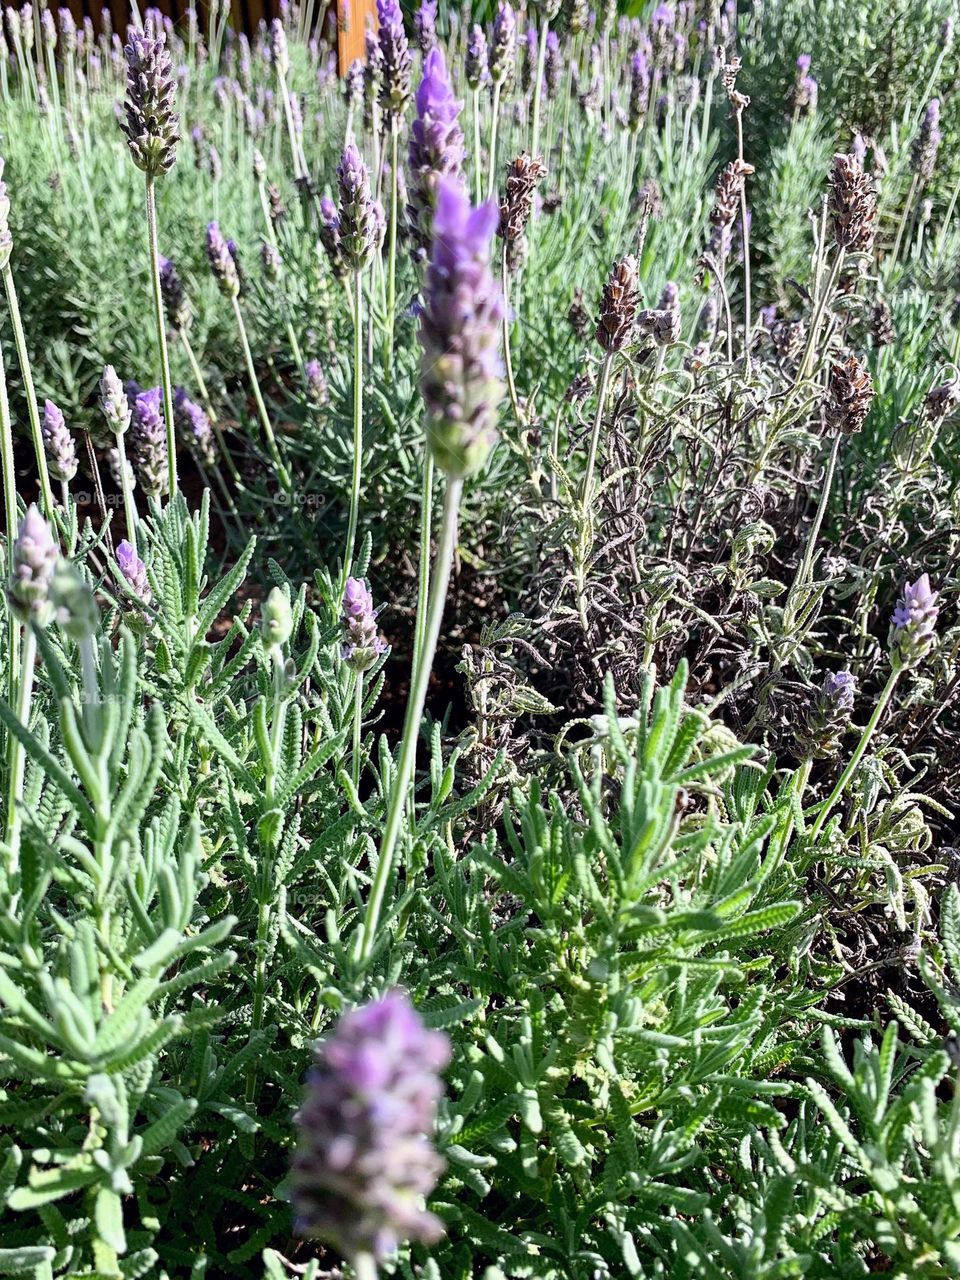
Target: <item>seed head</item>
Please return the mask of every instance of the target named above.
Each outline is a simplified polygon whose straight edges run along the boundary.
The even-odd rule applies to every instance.
[[[838,246],[856,252],[867,252],[872,248],[875,230],[876,198],[871,178],[864,171],[861,163],[854,155],[839,153],[834,156],[828,204],[835,241]]]
[[[824,406],[825,422],[829,428],[849,435],[861,430],[874,395],[871,377],[868,369],[857,357],[852,356],[841,363],[836,363],[831,366]]]
[[[599,345],[607,352],[620,351],[628,344],[633,335],[639,298],[638,267],[636,258],[628,255],[614,264],[602,294],[599,322],[596,335]]]

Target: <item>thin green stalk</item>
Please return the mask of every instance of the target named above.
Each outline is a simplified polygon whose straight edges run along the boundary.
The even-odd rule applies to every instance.
[[[19,875],[20,849],[20,838],[22,822],[20,807],[22,802],[25,762],[24,748],[18,737],[11,733],[8,744],[8,778],[6,842],[8,848],[6,874],[10,879]],[[15,709],[18,722],[26,728],[29,724],[36,660],[36,639],[31,625],[27,623],[24,628],[21,652],[18,690]]]
[[[429,679],[438,640],[456,540],[458,512],[463,486],[462,478],[450,476],[447,480],[435,568],[431,585],[423,642],[412,676],[398,761],[390,792],[382,839],[363,926],[358,932],[355,958],[362,964],[368,960],[373,950],[387,886],[392,873],[397,843],[407,802],[411,801],[419,733]]]
[[[788,597],[788,604],[796,590],[802,587],[810,575],[818,539],[829,501],[840,446],[841,432],[835,435],[831,448],[825,473],[821,485],[820,499],[813,523],[809,532],[804,555]]]
[[[432,452],[426,443],[422,481],[419,540],[420,552],[418,575],[418,592],[413,655],[413,665],[416,666],[422,645],[426,620],[426,612],[430,583],[430,558],[432,530],[433,489],[435,465]]]
[[[474,130],[474,143],[473,158],[475,203],[479,204],[482,198],[482,162],[481,139],[480,106],[480,96],[479,89],[472,91],[473,122]]]
[[[121,486],[128,540],[133,548],[135,554],[138,554],[137,543],[137,514],[127,462],[123,432],[117,432],[116,437],[116,443],[121,482]]]
[[[280,457],[272,426],[257,378],[253,357],[241,311],[238,298],[234,295],[232,302],[251,389],[266,440],[271,460],[276,468],[278,477],[283,488],[289,492],[291,484],[289,474]]]
[[[918,184],[918,174],[914,172],[906,200],[902,210],[895,239],[892,255],[893,261],[897,261],[909,213],[912,208]]]
[[[743,259],[744,293],[744,361],[746,373],[749,378],[750,371],[751,323],[751,280],[749,222],[746,195],[746,185],[744,180],[741,184],[740,200]],[[736,111],[736,120],[739,158],[741,165],[745,165],[743,150],[742,108]]]
[[[177,459],[171,376],[167,346],[165,317],[161,290],[154,176],[148,173],[145,181],[147,222],[154,314],[160,359],[161,379],[166,432],[167,458],[169,478],[169,501],[173,501],[178,493]]]
[[[497,155],[497,142],[499,111],[501,91],[501,81],[494,83],[492,104],[488,166],[488,179],[487,200],[492,199],[496,190]]]
[[[362,672],[358,671],[355,678],[353,717],[352,750],[352,779],[355,790],[359,785],[360,771],[361,735],[364,685]]]
[[[809,837],[809,844],[814,845],[823,829],[831,810],[842,796],[853,774],[866,751],[878,723],[889,701],[902,670],[901,666],[896,666],[892,670],[882,691],[872,715],[850,760],[827,799],[821,807]]]
[[[43,441],[37,399],[13,275],[8,261],[3,270],[3,278],[23,382],[34,449],[39,476],[41,503],[44,515],[53,525],[54,517],[54,501]]]
[[[354,276],[354,343],[353,398],[353,454],[351,492],[346,546],[341,584],[341,592],[350,574],[354,556],[359,514],[363,441],[363,300],[362,273],[358,271]]]
[[[502,243],[501,262],[501,273],[504,298],[504,313],[502,327],[504,355],[504,369],[512,407],[518,428],[522,430],[523,422],[516,386],[512,360],[510,340],[510,280],[507,263],[507,242],[505,239]]]
[[[218,443],[221,455],[226,463],[232,479],[239,489],[243,487],[242,479],[227,445],[205,380],[185,329],[181,329],[179,333],[182,345],[190,365],[192,374]]]
[[[396,301],[396,278],[398,199],[398,145],[399,131],[398,122],[395,117],[391,117],[390,126],[391,170],[391,188],[388,255],[386,337],[387,341],[387,369],[392,371],[393,363]]]
[[[838,251],[825,287],[817,298],[805,352],[799,368],[794,386],[798,386],[809,374],[811,360],[814,354],[828,300],[832,295],[841,271],[846,251],[841,247]]]
[[[597,396],[597,404],[595,418],[589,446],[587,465],[580,497],[580,505],[585,512],[593,500],[593,478],[605,405],[611,374],[614,352],[607,352],[604,358]]]
[[[534,90],[531,156],[536,157],[539,153],[540,126],[542,87],[544,75],[547,37],[549,28],[548,22],[544,21],[540,28],[540,39],[538,49],[538,58]]]

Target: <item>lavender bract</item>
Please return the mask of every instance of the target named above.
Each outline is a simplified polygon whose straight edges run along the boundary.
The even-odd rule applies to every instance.
[[[419,331],[421,347],[421,385],[425,402],[428,440],[438,466],[450,475],[463,476],[480,468],[495,440],[497,410],[503,391],[498,341],[504,313],[502,292],[490,269],[491,242],[498,220],[498,210],[493,201],[474,209],[458,180],[444,178],[438,186],[432,246]]]
[[[382,1263],[402,1241],[435,1242],[443,1232],[439,1219],[420,1207],[420,1200],[431,1192],[444,1166],[429,1140],[442,1087],[439,1074],[450,1060],[449,1042],[443,1034],[427,1030],[404,994],[394,991],[377,1001],[342,1016],[333,1033],[317,1044],[315,1064],[308,1077],[303,1103],[295,1118],[299,1142],[292,1161],[292,1194],[298,1234],[327,1241],[351,1259],[366,1253]]]

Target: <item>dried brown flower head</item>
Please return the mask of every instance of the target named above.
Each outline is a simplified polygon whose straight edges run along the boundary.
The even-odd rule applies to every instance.
[[[931,389],[925,399],[925,409],[930,418],[935,421],[940,421],[955,410],[960,404],[960,378],[956,374],[953,378]]]
[[[637,259],[629,255],[615,263],[602,294],[600,317],[596,335],[598,343],[607,352],[619,351],[628,343],[633,333],[639,296]]]
[[[589,310],[585,304],[583,290],[578,287],[574,293],[567,317],[574,334],[579,338],[586,338],[591,329],[592,321]]]
[[[864,364],[854,355],[841,363],[836,363],[831,366],[824,406],[824,417],[827,427],[851,435],[861,430],[874,394],[870,373]]]
[[[831,176],[831,184],[828,204],[835,241],[839,247],[856,252],[868,252],[872,247],[875,233],[876,197],[872,180],[854,155],[838,153],[834,158]]]
[[[518,239],[524,232],[530,217],[534,192],[547,173],[542,157],[532,157],[526,153],[521,153],[510,164],[507,171],[505,196],[500,205],[500,220],[497,234],[508,242]]]
[[[715,190],[715,201],[710,213],[710,222],[717,227],[725,227],[731,224],[738,211],[746,177],[756,172],[753,166],[736,159],[726,165],[719,176]]]

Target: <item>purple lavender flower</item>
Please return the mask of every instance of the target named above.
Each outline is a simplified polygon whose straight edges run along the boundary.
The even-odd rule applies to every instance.
[[[458,119],[463,105],[454,95],[442,50],[436,46],[426,56],[423,77],[416,93],[416,117],[412,125],[408,151],[410,178],[407,209],[410,227],[419,247],[424,250],[430,243],[438,182],[446,175],[461,178],[465,150],[463,133]]]
[[[500,215],[494,201],[473,209],[460,181],[445,177],[438,185],[431,256],[426,275],[424,305],[420,321],[421,383],[426,409],[428,440],[438,466],[452,476],[463,476],[480,468],[494,442],[498,405],[503,393],[498,339],[504,313],[502,293],[490,269],[491,243]]]
[[[919,181],[925,183],[930,181],[934,172],[937,154],[942,138],[942,133],[939,126],[940,110],[939,99],[934,98],[928,104],[919,130],[913,144],[911,156],[911,166]]]
[[[235,257],[217,222],[213,221],[208,224],[206,236],[206,250],[212,273],[225,297],[236,298],[240,291],[240,280]]]
[[[351,1260],[364,1253],[384,1262],[402,1241],[436,1242],[443,1230],[437,1217],[420,1208],[420,1200],[431,1192],[445,1164],[432,1146],[430,1137],[442,1088],[440,1074],[451,1058],[447,1037],[427,1029],[405,995],[397,990],[377,1001],[342,1016],[333,1033],[317,1044],[315,1064],[308,1077],[304,1101],[295,1118],[299,1139],[292,1163],[292,1192],[298,1234],[327,1241]]]
[[[346,582],[343,601],[342,623],[343,629],[342,657],[358,673],[368,670],[387,649],[387,645],[379,636],[377,630],[378,610],[374,608],[371,592],[363,580],[350,577]]]
[[[562,79],[563,65],[558,34],[552,29],[547,32],[544,68],[544,80],[547,97],[552,100],[558,93]]]
[[[465,72],[468,85],[476,93],[489,79],[487,42],[483,28],[478,24],[473,24],[468,38],[465,62]]]
[[[133,593],[147,606],[152,602],[153,594],[148,579],[146,566],[129,541],[123,540],[117,545],[116,552],[117,565],[122,576]]]
[[[325,196],[320,199],[320,218],[319,237],[335,276],[342,281],[349,276],[349,269],[343,248],[340,229],[340,218],[335,204],[331,197]]]
[[[135,164],[151,178],[166,173],[176,160],[176,145],[179,139],[179,119],[173,109],[175,89],[170,56],[163,35],[151,36],[130,28],[125,52],[127,63],[127,91],[125,103],[125,120],[121,125]]]
[[[99,401],[102,412],[112,433],[118,435],[125,433],[131,422],[131,406],[123,386],[113,366],[108,364],[104,369],[99,386],[100,394]]]
[[[11,605],[19,617],[40,621],[44,615],[50,584],[59,558],[58,547],[48,524],[35,504],[30,504],[20,522],[12,550],[10,596]]]
[[[328,386],[319,360],[312,358],[306,362],[304,370],[307,386],[307,394],[312,403],[316,405],[322,405],[329,399],[329,393]]]
[[[820,689],[810,700],[797,730],[798,745],[803,755],[815,758],[829,758],[837,753],[843,736],[849,728],[851,713],[855,704],[857,685],[856,677],[847,669],[826,674]]]
[[[857,679],[850,671],[846,670],[841,671],[827,674],[824,680],[822,688],[823,697],[833,708],[845,711],[853,710],[857,688]]]
[[[417,42],[423,56],[426,57],[437,44],[436,20],[437,16],[437,0],[423,0],[414,17],[414,28]]]
[[[382,58],[382,80],[380,94],[380,103],[386,121],[394,128],[405,112],[410,97],[411,81],[411,56],[398,0],[377,0],[379,27],[379,41]]]
[[[344,150],[337,170],[339,194],[339,228],[340,246],[347,265],[354,272],[361,272],[372,258],[376,237],[376,220],[372,206],[368,170],[356,146],[349,142]]]
[[[55,479],[63,483],[69,482],[76,474],[78,465],[74,440],[66,424],[63,413],[55,403],[47,399],[45,403],[41,432],[51,473]]]
[[[215,439],[209,418],[203,408],[188,397],[184,388],[178,386],[175,390],[173,401],[175,425],[182,440],[192,454],[200,463],[210,466],[216,461]]]
[[[809,73],[811,62],[811,55],[803,54],[796,59],[796,74],[794,86],[793,105],[795,112],[813,112],[816,108],[818,96],[818,83]]]
[[[501,0],[497,8],[489,51],[489,70],[491,79],[494,84],[503,84],[513,73],[516,54],[516,19],[511,5],[505,0]]]
[[[159,262],[161,292],[168,324],[174,330],[178,332],[186,328],[190,318],[190,312],[183,284],[174,263],[168,258],[161,256]]]
[[[521,78],[521,86],[524,93],[528,93],[534,84],[538,62],[538,50],[539,46],[538,33],[536,27],[530,23],[527,28],[523,41],[523,56]]]
[[[166,431],[162,411],[161,388],[157,386],[137,393],[134,401],[131,430],[131,454],[141,487],[148,496],[156,498],[167,492],[169,480],[166,447]]]
[[[915,667],[931,651],[936,639],[936,624],[939,611],[938,593],[932,590],[928,573],[924,573],[913,583],[905,583],[892,617],[889,639],[892,663],[897,667]]]

